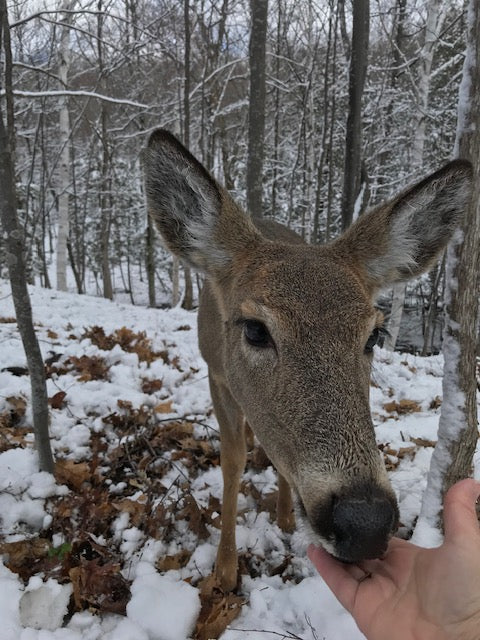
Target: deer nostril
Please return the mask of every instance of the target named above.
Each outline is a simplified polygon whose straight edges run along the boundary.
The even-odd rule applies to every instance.
[[[332,520],[337,556],[347,561],[354,562],[366,559],[380,557],[386,550],[389,538],[396,525],[397,514],[392,504],[388,499],[381,497],[376,497],[369,500],[365,499],[347,498],[335,500],[333,506]]]

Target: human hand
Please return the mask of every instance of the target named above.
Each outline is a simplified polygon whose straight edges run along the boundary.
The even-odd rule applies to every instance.
[[[480,483],[467,479],[456,483],[445,496],[444,505],[445,538],[442,546],[432,549],[425,549],[394,537],[383,560],[364,561],[359,565],[346,565],[336,560],[324,550],[311,545],[308,550],[309,557],[339,601],[353,616],[359,628],[369,640],[480,640],[480,531],[474,503],[480,494]]]

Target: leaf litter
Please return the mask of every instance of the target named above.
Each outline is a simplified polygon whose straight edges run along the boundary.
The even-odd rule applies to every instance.
[[[137,572],[146,557],[158,575],[171,576],[196,589],[201,606],[191,633],[193,638],[239,637],[228,626],[258,629],[258,639],[267,631],[287,637],[307,638],[325,635],[328,624],[316,610],[308,613],[317,628],[305,625],[306,613],[290,619],[289,584],[302,591],[320,583],[303,559],[301,534],[283,535],[273,527],[277,490],[275,476],[263,451],[257,445],[250,450],[239,498],[238,539],[241,582],[236,592],[225,595],[212,574],[214,553],[218,541],[221,512],[221,491],[218,429],[212,416],[206,389],[206,369],[193,348],[176,345],[186,335],[193,345],[192,316],[182,312],[177,322],[170,320],[165,336],[111,324],[86,326],[48,322],[48,317],[36,326],[50,349],[45,356],[56,460],[57,491],[45,496],[43,524],[39,526],[20,522],[0,530],[0,551],[5,565],[26,585],[36,576],[72,585],[73,590],[66,621],[83,613],[129,615]],[[375,384],[372,388],[372,405],[379,445],[398,493],[406,537],[417,514],[430,453],[436,439],[436,415],[441,402],[440,378],[436,373],[422,396],[415,377],[439,369],[421,359],[377,352]],[[14,363],[1,360],[6,392],[0,400],[0,453],[31,449],[33,440],[30,419],[28,377],[7,369],[23,366],[16,358]],[[355,627],[342,623],[330,638],[357,637]],[[34,482],[30,489],[9,487],[13,495],[34,491]],[[413,382],[407,386],[405,369]],[[330,599],[329,612],[337,605]],[[311,603],[311,596],[300,600]],[[407,468],[412,478],[404,477]]]

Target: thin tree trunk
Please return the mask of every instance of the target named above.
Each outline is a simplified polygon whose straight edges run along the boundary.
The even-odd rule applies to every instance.
[[[179,259],[174,256],[172,260],[172,300],[171,304],[173,308],[178,305],[180,298],[179,270]]]
[[[184,115],[184,144],[188,149],[190,145],[190,54],[191,45],[190,28],[190,15],[189,0],[184,0],[184,33],[185,37],[184,58],[184,85],[183,89]],[[182,303],[182,307],[187,310],[193,309],[193,285],[190,267],[184,266],[185,289]]]
[[[155,239],[153,224],[149,216],[147,217],[146,240],[146,268],[148,287],[149,306],[155,309],[156,305],[155,275],[154,245]]]
[[[352,222],[354,207],[360,189],[362,141],[362,99],[366,75],[369,33],[369,0],[356,0],[353,4],[353,20],[349,86],[349,105],[346,130],[344,181],[342,196],[342,229],[345,230]]]
[[[255,218],[261,218],[263,214],[263,173],[265,121],[266,79],[266,41],[268,6],[268,0],[250,0],[252,22],[249,47],[250,75],[250,85],[248,139],[247,172],[246,182],[247,188],[247,210]]]
[[[101,192],[100,196],[101,226],[100,238],[101,246],[101,256],[103,287],[103,296],[109,299],[113,299],[113,290],[110,267],[109,250],[109,245],[111,225],[111,209],[109,201],[110,181],[109,182],[110,162],[110,154],[107,137],[107,116],[105,104],[101,100],[100,109],[101,141],[102,145],[101,176]],[[103,63],[103,25],[102,0],[98,0],[97,33],[97,45],[99,74],[101,78],[104,72]]]
[[[21,240],[21,232],[17,220],[14,168],[12,158],[10,140],[13,136],[13,129],[8,132],[5,128],[2,112],[0,110],[0,194],[0,214],[4,231],[7,237],[6,249],[8,267],[17,322],[25,352],[30,376],[32,400],[33,425],[35,436],[35,445],[38,452],[40,470],[54,473],[54,462],[51,449],[48,428],[49,417],[47,393],[43,361],[33,325],[32,312],[26,281],[25,264],[23,256],[24,247]],[[9,30],[6,1],[0,0],[0,27],[5,35]],[[11,100],[11,85],[8,80],[9,75],[7,72],[5,89]],[[9,41],[4,38],[4,44],[8,49]],[[6,62],[10,56],[6,55]]]
[[[323,121],[320,156],[317,167],[315,202],[313,221],[312,241],[314,245],[319,242],[319,227],[321,210],[324,210],[324,203],[321,192],[323,184],[323,177],[327,147],[327,142],[329,107],[330,100],[329,96],[331,87],[329,74],[330,72],[330,62],[332,47],[332,40],[333,28],[337,32],[338,12],[335,15],[334,21],[334,11],[333,0],[330,0],[329,23],[327,41],[327,47],[325,57],[323,93],[323,104],[322,108],[323,116]],[[336,47],[336,36],[333,43]]]
[[[67,291],[67,244],[69,233],[69,198],[68,187],[70,183],[70,155],[69,151],[70,129],[70,121],[67,96],[62,96],[60,100],[59,123],[59,135],[61,147],[58,174],[58,229],[56,257],[57,290]],[[73,15],[70,11],[72,10],[76,0],[65,0],[61,10],[66,12],[62,19],[65,24],[62,28],[58,52],[59,64],[58,71],[62,90],[67,88],[70,59],[69,43],[70,31],[68,25],[72,23]]]

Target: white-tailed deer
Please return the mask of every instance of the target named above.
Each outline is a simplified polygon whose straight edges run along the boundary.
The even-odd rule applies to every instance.
[[[293,492],[297,517],[331,554],[349,563],[382,556],[398,522],[398,508],[377,447],[369,406],[369,381],[372,352],[382,327],[382,317],[372,305],[380,289],[413,277],[426,270],[450,238],[471,194],[471,166],[465,161],[453,161],[387,203],[362,216],[340,237],[326,246],[306,246],[298,236],[276,222],[254,223],[200,164],[168,131],[158,130],[151,135],[145,155],[147,203],[149,212],[170,250],[187,264],[207,275],[199,306],[199,341],[202,354],[208,364],[211,393],[221,435],[221,463],[224,480],[221,539],[217,555],[216,573],[225,591],[237,585],[237,554],[235,536],[238,489],[246,458],[245,428],[246,420],[280,474],[278,524],[287,529],[294,525],[289,486]]]

